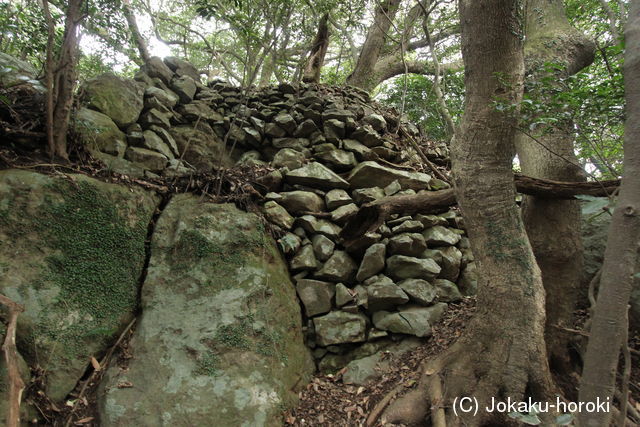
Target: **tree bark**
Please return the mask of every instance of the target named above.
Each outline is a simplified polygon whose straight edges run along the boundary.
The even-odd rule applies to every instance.
[[[581,211],[579,202],[574,200],[553,200],[527,195],[523,200],[522,213],[527,232],[542,274],[546,295],[547,324],[545,333],[550,362],[553,369],[563,373],[570,370],[569,342],[572,336],[559,327],[571,326],[582,275]],[[578,71],[592,62],[595,50],[594,43],[572,27],[566,18],[562,0],[528,0],[526,4],[526,27],[525,60],[529,80],[539,80],[547,74],[542,68],[544,63],[553,62],[559,64],[564,68],[553,76],[560,79]],[[517,134],[516,145],[523,173],[531,177],[562,181],[587,181],[574,153],[574,130],[571,122],[567,121],[554,128],[535,133],[536,142],[529,135]],[[558,82],[553,89],[564,90]]]
[[[421,213],[426,214],[444,212],[457,203],[453,189],[442,190],[419,193],[415,195],[397,196],[389,196],[363,205],[356,214],[347,223],[341,233],[341,237],[346,240],[356,239],[366,233],[374,231],[392,214],[412,214]],[[586,195],[606,197],[614,193],[620,184],[620,180],[613,180],[597,182],[563,182],[533,178],[515,174],[514,181],[518,193],[534,195],[542,200],[571,200],[577,195]]]
[[[128,24],[134,43],[135,43],[142,61],[145,65],[149,64],[150,56],[148,49],[147,43],[146,41],[140,32],[137,23],[133,9],[132,11],[130,0],[123,0],[123,8],[124,14]]]
[[[353,72],[347,79],[348,84],[370,91],[378,84],[373,73],[375,67],[385,43],[388,33],[399,7],[401,0],[384,0],[376,5],[374,16],[374,21],[369,30],[357,62]]]
[[[465,65],[466,102],[460,130],[452,144],[452,161],[456,195],[467,225],[472,249],[479,267],[478,310],[459,340],[435,361],[427,363],[416,392],[394,403],[386,412],[385,422],[410,424],[417,420],[402,418],[400,408],[407,407],[407,399],[427,399],[426,393],[440,377],[446,383],[442,388],[448,426],[504,425],[506,415],[483,411],[493,397],[502,400],[509,398],[518,401],[530,396],[535,400],[546,400],[552,397],[553,386],[547,362],[544,338],[544,291],[539,271],[515,199],[512,166],[517,113],[497,111],[493,105],[496,99],[509,104],[519,104],[522,92],[524,68],[522,48],[522,13],[517,0],[460,0],[459,5],[462,28],[462,52]],[[471,395],[477,400],[480,410],[477,415],[458,412],[458,418],[453,411],[454,398]]]
[[[617,205],[610,225],[602,272],[602,276],[587,349],[579,394],[580,402],[612,401],[615,389],[619,351],[626,328],[625,319],[640,248],[640,147],[638,143],[640,133],[640,0],[631,0],[629,17],[625,31],[625,43],[626,47],[624,68],[625,86],[626,114],[624,145],[624,173]],[[578,413],[578,421],[582,427],[596,427],[609,425],[611,418],[611,412],[583,412]]]
[[[319,83],[320,79],[321,70],[324,64],[325,57],[329,44],[329,33],[328,22],[329,14],[325,13],[320,20],[317,33],[313,41],[312,46],[307,63],[305,67],[303,78],[303,82],[308,82]]]

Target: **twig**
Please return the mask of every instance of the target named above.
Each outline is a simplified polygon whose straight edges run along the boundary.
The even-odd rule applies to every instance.
[[[20,373],[16,345],[16,333],[17,319],[20,313],[24,311],[24,307],[5,296],[0,293],[0,303],[8,308],[9,312],[9,319],[5,338],[2,347],[7,368],[7,374],[9,382],[9,406],[6,419],[7,427],[18,427],[20,424],[20,408],[22,393],[25,387],[24,382]]]
[[[371,427],[375,425],[384,410],[401,390],[403,386],[399,385],[386,395],[373,409],[369,415],[366,420],[366,426]]]
[[[124,339],[127,333],[131,330],[137,319],[135,317],[125,328],[114,345],[109,350],[105,356],[100,360],[100,369],[93,371],[90,377],[86,380],[78,394],[77,398],[65,421],[65,427],[69,427],[72,422],[72,417],[84,395],[89,385],[100,375],[101,375],[109,364],[112,356],[116,349]]]

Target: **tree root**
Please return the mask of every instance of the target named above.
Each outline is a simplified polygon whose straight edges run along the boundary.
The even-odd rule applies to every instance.
[[[5,338],[2,347],[7,368],[9,384],[9,406],[6,421],[7,427],[16,427],[20,425],[20,407],[22,395],[25,385],[20,372],[17,353],[16,342],[16,333],[17,319],[20,313],[24,311],[24,307],[5,296],[0,294],[0,303],[8,308],[8,324]]]

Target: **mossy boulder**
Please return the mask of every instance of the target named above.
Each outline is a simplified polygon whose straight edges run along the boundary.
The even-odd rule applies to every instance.
[[[94,109],[99,111],[108,116],[122,129],[136,122],[142,110],[143,106],[144,85],[134,80],[122,78],[110,73],[105,73],[86,82],[83,86],[83,94],[86,104]]]
[[[27,171],[0,170],[0,292],[25,306],[26,311],[19,316],[17,339],[18,349],[30,365],[39,365],[47,373],[48,395],[55,400],[63,399],[83,374],[91,356],[97,356],[109,346],[133,317],[137,307],[138,286],[145,259],[145,241],[147,228],[158,201],[155,197],[140,189],[108,184],[80,175],[71,175],[65,180]]]
[[[122,158],[127,147],[126,136],[117,126],[110,117],[100,112],[83,107],[76,112],[73,123],[75,131],[81,136],[82,140],[90,149]]]
[[[132,355],[126,371],[114,366],[108,370],[99,390],[101,421],[104,426],[214,425],[227,426],[274,426],[282,424],[281,412],[296,401],[296,390],[304,385],[313,367],[302,337],[300,308],[285,264],[273,241],[263,228],[257,216],[238,210],[235,206],[204,203],[196,195],[182,194],[173,197],[159,218],[152,241],[152,254],[147,276],[142,291],[142,314],[130,345]],[[132,383],[132,388],[117,387],[123,383]]]

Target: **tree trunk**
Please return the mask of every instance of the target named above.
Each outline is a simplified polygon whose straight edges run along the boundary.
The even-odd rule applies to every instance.
[[[147,42],[141,34],[138,27],[134,12],[131,8],[130,0],[123,0],[123,9],[134,43],[135,43],[142,61],[145,65],[149,64],[150,56],[148,49]]]
[[[579,202],[574,200],[552,200],[531,196],[523,198],[522,213],[528,235],[541,271],[546,294],[547,325],[545,334],[551,367],[561,372],[570,371],[569,343],[571,336],[557,326],[571,326],[582,275],[581,211]],[[578,71],[592,62],[595,49],[593,42],[571,26],[566,18],[562,0],[529,0],[526,4],[526,27],[525,60],[529,78],[538,81],[546,75],[541,68],[547,62],[558,63],[564,68],[553,77],[561,78]],[[534,133],[535,140],[524,134],[517,135],[516,144],[523,173],[531,177],[562,181],[586,181],[574,152],[574,130],[571,122],[566,122],[551,130]],[[559,82],[554,89],[563,90]]]
[[[625,320],[636,267],[638,261],[640,244],[640,143],[640,53],[640,0],[632,0],[625,35],[626,45],[624,69],[625,85],[626,117],[624,143],[624,175],[617,204],[609,231],[599,291],[584,366],[579,395],[580,402],[613,401],[620,345],[626,345],[622,338],[627,327]],[[588,412],[584,411],[578,414],[578,421],[582,427],[596,427],[609,425],[611,418],[611,412]]]
[[[320,20],[317,33],[314,39],[308,60],[304,71],[303,82],[308,82],[319,83],[320,79],[321,70],[324,64],[325,57],[329,44],[329,35],[328,22],[329,14],[325,13]]]
[[[56,69],[48,72],[55,71],[53,87],[54,100],[52,129],[55,149],[54,154],[64,159],[68,159],[67,144],[67,134],[73,101],[73,96],[76,80],[76,67],[78,40],[77,28],[82,18],[82,6],[83,0],[69,0],[66,12],[64,36],[56,64]]]
[[[393,20],[398,10],[401,0],[384,0],[376,6],[375,10],[374,21],[369,30],[353,72],[347,79],[348,84],[361,88],[369,92],[375,88],[379,83],[373,74],[374,70],[386,41],[387,36]]]
[[[441,356],[432,362],[427,362],[423,375],[415,391],[396,401],[385,413],[385,421],[408,424],[425,420],[407,419],[405,408],[412,408],[411,415],[425,417],[415,410],[417,402],[427,400],[427,390],[437,390],[437,381],[444,381],[442,402],[431,400],[433,404],[445,409],[448,426],[503,425],[506,414],[489,413],[483,409],[491,403],[491,399],[519,401],[529,396],[536,400],[546,400],[552,397],[553,386],[548,367],[544,337],[544,291],[540,274],[515,199],[512,166],[517,115],[512,112],[499,112],[493,105],[496,99],[509,104],[518,104],[521,98],[524,72],[522,45],[522,13],[517,0],[461,0],[459,4],[462,27],[462,50],[465,67],[466,102],[462,123],[452,146],[452,161],[456,195],[465,219],[473,252],[479,267],[478,309],[461,338]],[[463,396],[473,396],[480,406],[477,415],[453,411],[454,399]]]

